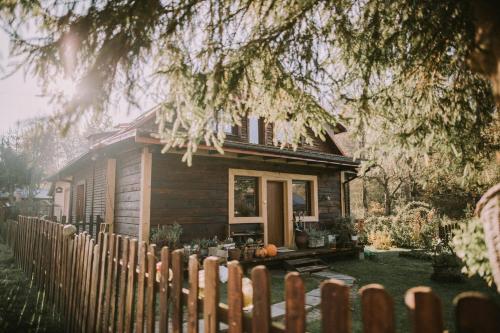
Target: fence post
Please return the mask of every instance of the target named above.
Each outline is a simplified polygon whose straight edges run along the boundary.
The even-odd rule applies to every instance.
[[[329,332],[334,333],[351,333],[351,315],[349,294],[350,290],[348,286],[346,286],[344,282],[334,279],[324,281],[321,285],[321,302],[322,332],[325,333]]]
[[[160,313],[159,328],[160,332],[168,332],[168,309],[169,287],[169,251],[168,247],[163,247],[161,250],[161,258],[160,279],[159,286],[160,308],[159,315]],[[188,320],[188,327],[189,325],[189,318]]]
[[[394,316],[394,304],[392,299],[382,285],[376,284],[370,284],[361,288],[359,292],[361,297],[362,316],[363,326],[363,333],[395,333]]]
[[[134,287],[136,270],[137,248],[138,244],[136,239],[132,239],[130,242],[128,269],[128,276],[126,296],[125,324],[125,333],[131,333],[133,330],[133,325],[132,327],[134,293]]]
[[[270,332],[271,311],[270,310],[270,280],[268,271],[265,266],[260,265],[253,268],[251,272],[251,278],[253,286],[253,300],[252,323],[252,333],[266,333]]]
[[[286,305],[285,322],[285,328],[286,332],[295,333],[305,333],[305,327],[306,316],[305,311],[305,290],[303,282],[298,272],[289,272],[285,278],[285,301]]]
[[[172,314],[172,331],[175,333],[181,332],[182,330],[183,319],[182,298],[182,292],[183,270],[183,250],[179,249],[172,252],[172,269],[173,273],[172,288],[172,307],[173,305]]]
[[[405,303],[409,311],[409,315],[413,333],[443,333],[443,321],[441,305],[441,301],[432,291],[429,287],[415,287],[407,290],[405,297]]]
[[[241,267],[237,261],[232,261],[228,263],[228,283],[227,287],[228,301],[228,319],[229,333],[239,333],[243,332],[243,304],[242,283],[243,273]]]
[[[123,332],[124,328],[124,323],[125,301],[124,303],[126,293],[127,273],[127,268],[129,257],[128,259],[129,253],[129,238],[125,236],[122,240],[122,253],[121,258],[116,258],[121,261],[120,279],[119,286],[118,298],[119,300],[117,310],[117,332]]]
[[[145,289],[146,257],[147,252],[146,247],[146,243],[143,241],[139,243],[138,258],[139,271],[137,279],[137,296],[136,319],[136,333],[142,333],[144,330],[144,303]]]
[[[211,256],[204,260],[205,279],[204,290],[203,314],[204,322],[204,329],[205,333],[214,333],[218,332],[218,318],[217,314],[219,301],[219,258]]]
[[[497,304],[483,294],[476,292],[465,292],[460,294],[454,299],[456,327],[458,333],[493,333],[500,332],[500,310]]]
[[[154,252],[148,252],[147,255],[148,277],[147,278],[146,303],[146,329],[147,333],[155,333],[155,300],[156,292],[155,294],[156,271],[156,261]]]

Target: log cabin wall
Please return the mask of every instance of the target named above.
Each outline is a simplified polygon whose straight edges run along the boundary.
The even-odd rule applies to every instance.
[[[77,214],[76,209],[77,205],[76,202],[77,198],[76,191],[77,185],[81,184],[85,184],[85,206],[84,210],[85,220],[86,223],[90,222],[90,216],[99,216],[104,217],[105,213],[105,185],[106,181],[105,176],[105,160],[98,160],[92,162],[83,164],[82,166],[73,173],[72,200],[72,220],[76,221]]]
[[[116,174],[115,197],[114,232],[119,234],[137,237],[139,229],[140,192],[141,160],[141,150],[135,150],[124,152],[116,156]]]
[[[316,167],[264,162],[240,159],[234,159],[214,157],[195,156],[193,160],[193,166],[189,167],[181,161],[181,154],[167,154],[153,153],[151,191],[151,228],[160,225],[172,224],[176,222],[183,226],[183,242],[195,238],[205,238],[214,236],[225,237],[228,223],[228,180],[230,168],[276,172],[318,175],[319,221],[326,221],[341,216],[340,175],[340,171]]]

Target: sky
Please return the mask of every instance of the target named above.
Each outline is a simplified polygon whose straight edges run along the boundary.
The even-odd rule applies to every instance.
[[[4,134],[11,128],[15,127],[16,123],[32,119],[33,118],[50,115],[53,109],[49,104],[47,99],[41,96],[41,89],[36,79],[30,76],[25,76],[22,70],[4,79],[0,79],[0,135]],[[8,36],[0,29],[0,68],[9,70],[9,64],[12,60],[8,59],[9,49],[9,45]],[[131,114],[126,114],[128,112],[117,110],[112,111],[113,122],[116,124],[130,121],[142,112],[136,111]],[[0,70],[0,78],[6,76]],[[124,104],[123,109],[127,109]]]

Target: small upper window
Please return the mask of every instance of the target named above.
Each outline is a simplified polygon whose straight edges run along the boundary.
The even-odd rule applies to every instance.
[[[252,217],[259,216],[259,207],[258,179],[257,177],[241,176],[234,176],[234,215],[237,217]]]
[[[300,180],[293,180],[292,183],[293,205],[293,211],[295,215],[302,214],[306,216],[312,216],[311,201],[312,203],[311,196],[311,190],[312,186],[310,181]]]
[[[261,134],[262,130],[261,126],[261,122],[258,117],[252,116],[251,115],[248,119],[248,137],[249,143],[256,144],[261,144],[263,140],[262,141],[262,136]]]
[[[219,111],[218,113],[218,117],[219,118],[214,121],[213,131],[219,131],[219,129],[223,130],[226,134],[231,135],[237,135],[237,127],[232,125],[231,122],[231,116],[227,114],[223,111]]]

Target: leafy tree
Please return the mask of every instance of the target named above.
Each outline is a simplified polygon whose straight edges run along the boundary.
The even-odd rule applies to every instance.
[[[14,191],[19,187],[24,187],[30,183],[31,170],[29,168],[24,155],[17,151],[10,145],[8,140],[4,136],[0,145],[0,190],[4,191],[9,193],[9,202],[14,203]]]
[[[159,0],[85,1],[35,0],[31,1],[11,1],[0,3],[1,17],[12,37],[14,52],[32,72],[43,79],[48,90],[54,77],[66,77],[77,83],[76,93],[69,98],[61,91],[53,96],[63,107],[66,122],[70,123],[86,110],[105,108],[114,91],[124,91],[131,102],[137,102],[137,93],[143,89],[154,90],[161,104],[158,111],[159,137],[167,142],[165,147],[182,146],[187,148],[186,161],[203,141],[220,149],[225,137],[222,129],[215,131],[213,126],[222,110],[229,122],[238,124],[246,114],[253,113],[275,124],[275,130],[286,131],[285,142],[294,148],[302,137],[310,140],[305,127],[322,137],[326,124],[335,123],[341,110],[346,111],[361,130],[376,116],[398,126],[395,134],[404,149],[462,159],[464,170],[471,169],[471,157],[480,150],[464,133],[475,135],[490,123],[494,108],[494,100],[490,85],[477,72],[490,79],[498,104],[500,100],[500,81],[497,69],[500,41],[499,4],[493,0],[397,1],[375,0],[303,1],[241,0],[234,1],[196,0],[164,1]],[[22,34],[32,22],[39,28],[35,37]]]

